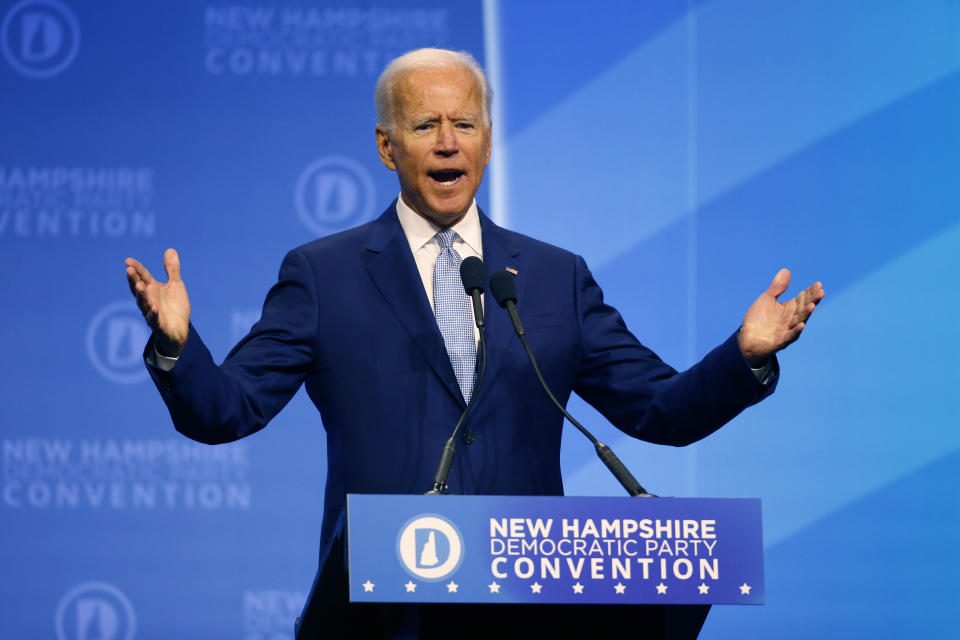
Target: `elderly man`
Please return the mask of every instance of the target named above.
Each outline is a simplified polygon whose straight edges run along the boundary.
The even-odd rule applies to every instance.
[[[431,637],[445,633],[507,636],[551,628],[566,633],[576,628],[576,617],[561,609],[423,607],[347,605],[342,536],[346,493],[421,493],[430,487],[437,454],[473,391],[475,347],[469,303],[455,276],[461,258],[482,256],[489,272],[510,267],[520,291],[519,312],[550,387],[563,403],[574,390],[625,432],[650,442],[683,445],[707,436],[746,407],[773,392],[779,370],[774,353],[796,340],[823,292],[818,282],[787,303],[776,301],[789,285],[789,272],[783,269],[747,312],[738,331],[687,371],[677,373],[636,340],[615,310],[603,303],[601,291],[579,256],[496,226],[478,210],[474,197],[491,154],[490,91],[482,70],[468,54],[425,48],[394,59],[378,80],[376,141],[381,162],[399,175],[400,196],[376,221],[295,248],[284,259],[277,284],[268,293],[260,320],[218,368],[190,323],[190,305],[174,249],[163,255],[169,282],[160,284],[137,260],[126,260],[129,285],[154,335],[144,357],[179,431],[208,444],[234,441],[262,428],[304,383],[327,432],[328,469],[318,574],[298,630],[298,637]],[[459,493],[560,495],[563,491],[559,460],[562,417],[541,392],[504,312],[487,303],[485,311],[489,357],[483,394],[472,416],[450,478],[450,491]],[[645,637],[665,637],[675,624],[659,610],[619,607],[607,628],[629,623]],[[598,630],[592,618],[583,630]]]

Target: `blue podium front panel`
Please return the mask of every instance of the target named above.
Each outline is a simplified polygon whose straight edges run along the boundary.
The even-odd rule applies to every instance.
[[[353,602],[393,602],[625,604],[764,604],[764,588],[760,500],[756,499],[617,498],[485,496],[348,495],[348,538],[350,597]]]

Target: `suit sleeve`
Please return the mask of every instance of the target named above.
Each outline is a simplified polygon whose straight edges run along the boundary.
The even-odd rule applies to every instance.
[[[575,294],[582,352],[574,391],[597,409],[620,430],[630,435],[653,443],[683,446],[700,440],[716,430],[746,408],[772,393],[776,385],[778,365],[774,359],[774,379],[766,385],[760,383],[739,350],[736,332],[687,371],[679,372],[664,362],[652,351],[641,344],[628,330],[620,314],[603,301],[603,295],[582,258],[577,255],[575,271]]]
[[[230,442],[259,431],[289,401],[313,366],[315,357],[316,331],[319,309],[312,267],[298,249],[287,254],[281,266],[278,281],[267,295],[260,319],[245,338],[234,347],[219,368],[192,325],[183,351],[173,369],[166,372],[148,365],[148,369],[164,400],[177,430],[195,440],[210,444]],[[151,339],[146,351],[154,349]]]

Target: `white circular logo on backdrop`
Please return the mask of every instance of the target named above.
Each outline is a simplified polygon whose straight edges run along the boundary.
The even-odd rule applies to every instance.
[[[80,32],[78,23],[72,11],[64,4],[56,0],[24,0],[11,8],[0,26],[0,46],[6,59],[15,70],[25,76],[33,78],[47,78],[57,75],[68,67],[77,55],[80,42]]]
[[[133,301],[120,301],[108,305],[95,315],[89,326],[86,339],[87,354],[94,368],[107,379],[115,383],[130,384],[139,382],[149,378],[142,359],[142,354],[151,332]]]
[[[84,640],[94,638],[98,640],[131,640],[134,636],[136,622],[133,608],[128,598],[117,588],[107,583],[94,581],[80,584],[74,587],[64,595],[57,607],[55,617],[55,623],[58,640]]]
[[[373,217],[375,202],[374,183],[368,171],[357,161],[345,156],[328,156],[314,161],[303,170],[297,180],[294,192],[294,204],[301,221],[312,231],[321,236],[367,221]]]
[[[458,569],[463,558],[463,545],[462,536],[454,524],[442,516],[434,515],[421,515],[408,522],[400,531],[397,541],[397,551],[400,562],[409,573],[416,577],[430,581],[442,580]]]

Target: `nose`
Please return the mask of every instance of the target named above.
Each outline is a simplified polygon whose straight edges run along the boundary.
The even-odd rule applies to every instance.
[[[458,143],[452,122],[443,122],[438,129],[437,139],[435,145],[435,153],[446,157],[455,154],[458,150]]]

